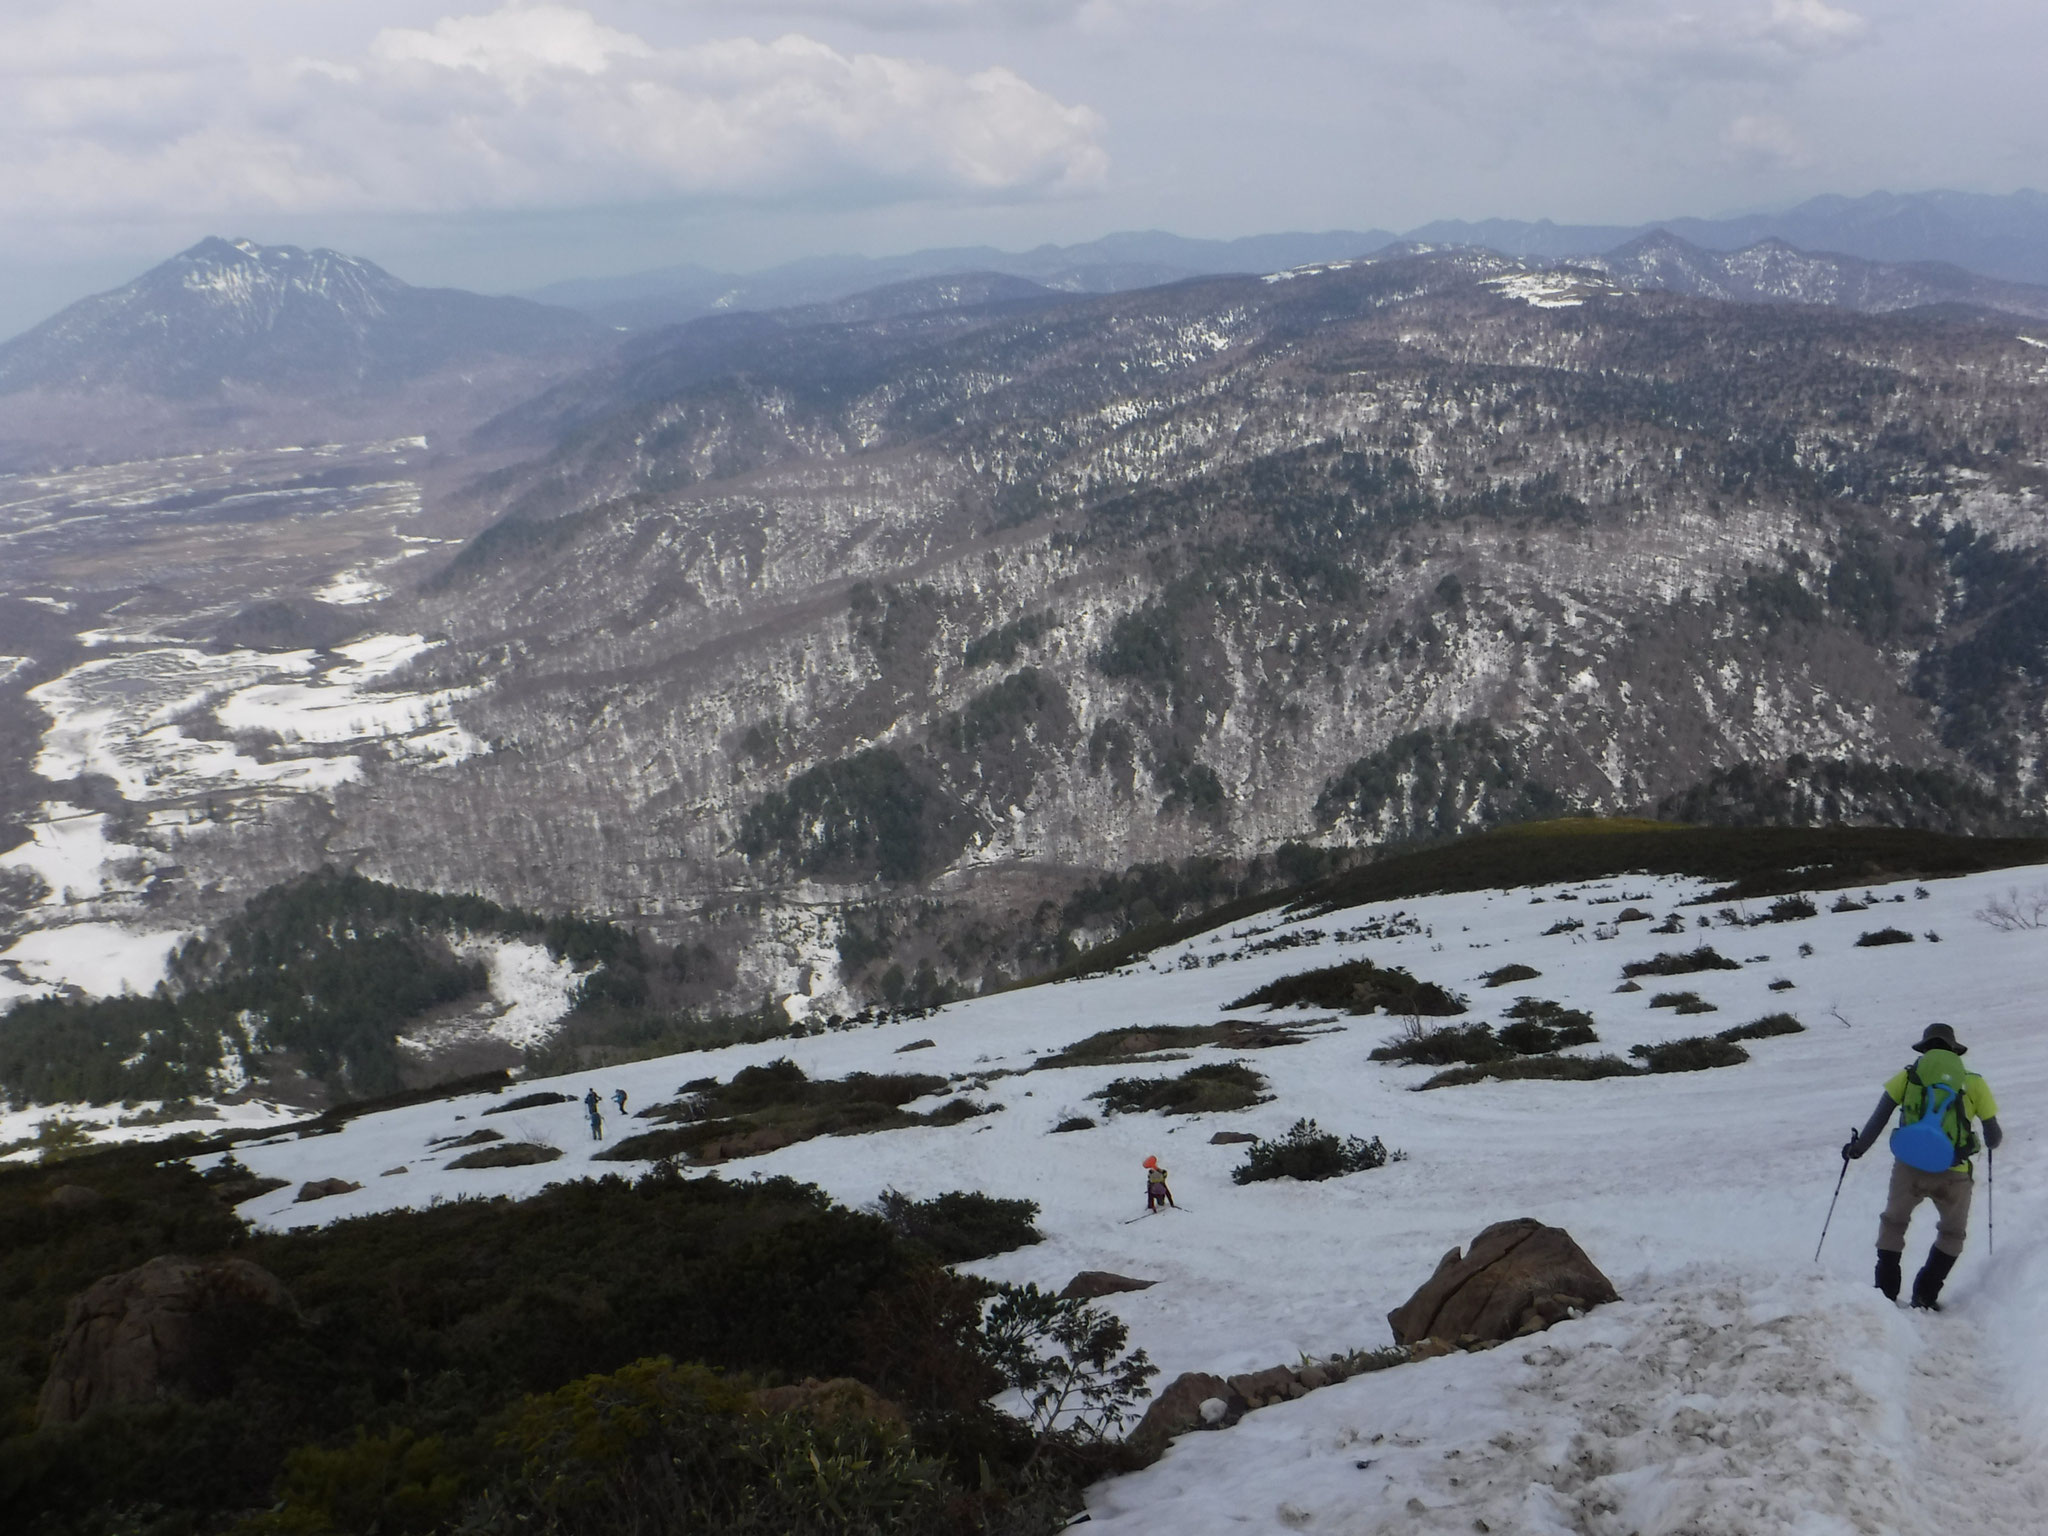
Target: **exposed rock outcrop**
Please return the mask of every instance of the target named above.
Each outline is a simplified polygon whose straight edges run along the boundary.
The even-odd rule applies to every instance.
[[[295,1203],[312,1201],[360,1190],[362,1184],[337,1177],[321,1180],[309,1181],[303,1184],[295,1197]]]
[[[1113,1294],[1143,1290],[1156,1285],[1157,1281],[1132,1278],[1105,1271],[1083,1271],[1076,1274],[1059,1293],[1059,1299],[1092,1299]]]
[[[1565,1231],[1526,1217],[1490,1225],[1463,1251],[1455,1248],[1444,1256],[1432,1277],[1405,1303],[1388,1315],[1398,1345],[1415,1346],[1428,1339],[1454,1346],[1500,1341],[1541,1330],[1601,1303],[1620,1299],[1612,1284]]]
[[[72,1422],[94,1409],[178,1396],[201,1399],[226,1391],[236,1367],[269,1326],[291,1313],[291,1300],[277,1278],[258,1266],[237,1258],[188,1259],[165,1256],[124,1273],[99,1280],[69,1304],[60,1341],[38,1403],[38,1421],[44,1425]]]
[[[1220,1428],[1236,1422],[1250,1407],[1225,1378],[1202,1372],[1187,1372],[1157,1394],[1129,1438],[1134,1445],[1155,1453],[1174,1437],[1197,1428]],[[1221,1415],[1203,1413],[1203,1403],[1220,1399],[1226,1406]]]

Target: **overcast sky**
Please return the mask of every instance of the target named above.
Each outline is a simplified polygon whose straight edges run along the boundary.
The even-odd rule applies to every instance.
[[[1298,228],[1407,228],[1433,218],[1506,216],[1610,223],[1776,207],[1816,193],[1949,187],[2000,193],[2048,180],[2048,4],[2027,0],[603,0],[555,4],[436,0],[0,0],[0,335],[135,273],[207,233],[338,247],[378,259],[406,279],[496,290],[686,262],[743,270],[805,255],[986,242],[1017,247],[1149,226],[1218,237]]]

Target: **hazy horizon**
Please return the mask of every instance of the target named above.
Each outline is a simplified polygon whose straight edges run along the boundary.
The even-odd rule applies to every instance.
[[[1997,194],[2041,181],[2048,115],[2028,73],[2048,42],[2048,14],[2013,0],[1977,0],[1933,12],[1895,0],[1737,0],[1707,13],[1671,0],[1456,0],[1426,8],[1309,0],[1257,8],[1228,0],[603,0],[582,3],[192,0],[172,15],[138,0],[24,0],[0,16],[0,66],[16,102],[0,137],[0,332],[13,333],[87,294],[117,286],[209,233],[360,253],[413,283],[517,293],[557,281],[691,264],[744,273],[807,257],[984,245],[1015,251],[1149,228],[1202,238],[1505,218],[1616,225],[1783,209],[1818,194],[1945,188]]]

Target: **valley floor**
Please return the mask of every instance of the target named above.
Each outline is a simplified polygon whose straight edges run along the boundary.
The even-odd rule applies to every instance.
[[[1419,933],[1340,943],[1393,908],[1327,914],[1266,931],[1270,918],[1201,938],[1115,975],[968,1001],[922,1021],[673,1058],[518,1089],[604,1094],[611,1138],[645,1127],[610,1114],[610,1094],[626,1088],[631,1111],[673,1098],[683,1082],[787,1054],[815,1078],[858,1070],[938,1072],[1003,1111],[955,1125],[810,1141],[721,1169],[809,1179],[856,1205],[892,1187],[919,1197],[962,1188],[1040,1201],[1045,1242],[976,1266],[990,1276],[1057,1287],[1078,1269],[1108,1269],[1159,1283],[1109,1300],[1169,1379],[1186,1369],[1233,1373],[1388,1341],[1384,1316],[1485,1224],[1526,1215],[1567,1227],[1626,1299],[1514,1345],[1371,1373],[1179,1441],[1155,1467],[1090,1490],[1091,1529],[1183,1535],[1245,1531],[1581,1533],[1585,1536],[2038,1532],[2048,1495],[2048,1181],[2041,1168],[2048,1043],[2037,1013],[2048,931],[1997,929],[1972,916],[1997,896],[2048,884],[2048,868],[1876,889],[1872,907],[1756,927],[1680,904],[1697,885],[1637,876],[1580,887],[1425,898],[1404,905]],[[1105,1117],[1088,1096],[1116,1076],[1175,1074],[1186,1064],[1029,1069],[1034,1059],[1105,1028],[1216,1022],[1231,1000],[1276,977],[1362,955],[1468,994],[1476,1022],[1527,994],[1591,1011],[1607,1053],[1793,1012],[1806,1032],[1747,1042],[1751,1061],[1733,1069],[1579,1082],[1498,1082],[1412,1093],[1432,1070],[1366,1061],[1403,1021],[1283,1012],[1286,1022],[1325,1021],[1309,1042],[1237,1054],[1270,1080],[1271,1101],[1233,1115]],[[1893,1309],[1869,1287],[1872,1239],[1888,1163],[1882,1149],[1851,1167],[1820,1263],[1813,1255],[1845,1140],[1930,1019],[1951,1021],[2000,1098],[2006,1129],[1994,1256],[1982,1162],[1971,1239],[1938,1317]],[[522,1194],[557,1179],[602,1171],[577,1101],[479,1119],[486,1097],[365,1116],[333,1135],[246,1145],[242,1161],[291,1184],[241,1208],[261,1226],[283,1227],[464,1194]],[[1378,1135],[1408,1155],[1384,1169],[1318,1184],[1230,1182],[1243,1148],[1209,1144],[1218,1128],[1276,1135],[1304,1115],[1341,1134]],[[428,1142],[483,1127],[562,1148],[561,1161],[520,1170],[454,1171]],[[1623,962],[1701,944],[1743,964],[1617,991]],[[1139,1220],[1145,1155],[1160,1156],[1186,1209]],[[1658,987],[1696,991],[1719,1011],[1690,1018],[1648,1006]],[[1623,901],[1689,924],[1679,936],[1614,922]],[[301,1181],[341,1176],[364,1187],[311,1204],[293,1201]],[[1516,961],[1541,977],[1490,991],[1481,974]],[[1859,949],[1858,935],[1894,925],[1914,942]],[[1933,1233],[1924,1209],[1908,1244],[1909,1276]],[[1051,1135],[1059,1120],[1085,1113],[1099,1128]],[[1311,929],[1320,942],[1251,951]]]

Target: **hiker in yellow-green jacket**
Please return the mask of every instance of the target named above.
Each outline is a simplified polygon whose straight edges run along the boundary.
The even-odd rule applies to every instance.
[[[1939,1294],[1964,1245],[1973,1189],[1972,1157],[1979,1145],[1971,1121],[1982,1122],[1984,1146],[1995,1150],[2003,1139],[1995,1100],[1985,1079],[1965,1069],[1961,1059],[1966,1050],[1947,1023],[1929,1024],[1915,1047],[1917,1061],[1885,1082],[1882,1098],[1864,1128],[1843,1147],[1844,1158],[1859,1158],[1872,1147],[1895,1111],[1901,1118],[1890,1144],[1895,1157],[1885,1209],[1879,1223],[1875,1285],[1891,1300],[1897,1301],[1901,1287],[1903,1250],[1910,1217],[1922,1200],[1933,1200],[1938,1222],[1935,1243],[1912,1285],[1911,1305],[1939,1311]]]

